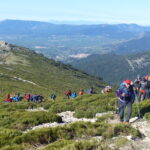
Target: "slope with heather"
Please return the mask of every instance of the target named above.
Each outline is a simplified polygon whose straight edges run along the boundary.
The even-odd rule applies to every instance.
[[[87,74],[72,68],[71,66],[62,64],[63,63],[57,62],[56,62],[47,58],[40,54],[35,53],[35,52],[30,50],[23,47],[19,47],[14,45],[9,44],[5,42],[1,42],[0,45],[0,79],[2,95],[4,93],[11,92],[9,93],[17,92],[21,92],[21,94],[25,93],[26,92],[30,92],[35,94],[38,93],[44,95],[48,95],[52,92],[56,92],[59,95],[64,95],[65,91],[69,89],[74,90],[78,92],[81,89],[86,89],[92,86],[97,89],[98,88],[100,88],[104,86],[104,84],[100,78],[97,78],[90,76]]]

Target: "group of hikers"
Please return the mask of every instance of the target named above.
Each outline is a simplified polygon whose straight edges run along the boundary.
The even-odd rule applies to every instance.
[[[6,102],[16,102],[21,101],[22,97],[21,98],[20,93],[14,93],[14,96],[12,98],[9,93],[7,94],[6,95]]]
[[[67,90],[65,93],[66,98],[68,99],[72,98],[70,99],[74,99],[78,96],[76,95],[83,95],[85,92],[83,88],[82,90],[80,90],[78,94],[74,91],[75,92],[71,92],[71,90]],[[101,93],[107,93],[112,92],[112,87],[108,85],[109,86],[107,86],[103,89],[102,89]],[[93,87],[92,87],[88,89],[86,93],[90,95],[95,93]],[[53,100],[57,99],[56,98],[56,94],[54,93],[50,95],[50,98]]]
[[[147,75],[143,77],[140,77],[139,74],[135,80],[135,81],[130,80],[126,80],[122,82],[119,86],[118,91],[117,89],[116,94],[118,98],[118,110],[120,118],[120,121],[123,122],[128,123],[132,113],[132,105],[135,101],[138,102],[142,101],[145,99],[150,99],[150,76]],[[34,94],[36,95],[32,95],[29,93],[25,93],[24,97],[29,103],[29,101],[34,102],[39,102],[39,103],[43,101],[44,97],[40,95]],[[11,97],[9,93],[6,96],[6,102],[16,102],[21,101],[23,97],[20,96],[20,93],[15,93],[13,97]],[[71,98],[74,99],[77,97],[77,93],[75,92],[71,92],[71,90],[67,90],[65,93],[66,98],[69,99]],[[107,93],[112,92],[112,87],[110,86],[106,86],[106,87],[102,89],[101,93]],[[90,95],[95,93],[93,89],[93,87],[92,87],[87,90],[88,95],[89,93]],[[83,89],[79,91],[78,95],[82,95],[86,92]],[[56,98],[56,94],[51,94],[50,97],[53,100],[57,99]],[[125,111],[127,107],[127,112],[125,116]],[[138,114],[139,116],[140,118],[140,114]]]
[[[40,95],[35,94],[33,95],[29,93],[25,93],[23,98],[20,94],[21,93],[14,93],[14,94],[12,97],[8,92],[6,95],[6,100],[4,101],[9,102],[18,102],[22,100],[24,98],[29,102],[36,102],[41,103],[43,101],[44,97]],[[71,99],[69,98],[75,99],[77,97],[77,93],[75,92],[71,92],[71,90],[67,90],[65,94],[67,99]],[[50,99],[55,100],[57,96],[55,93],[53,93],[50,95]],[[91,87],[92,88],[88,89],[87,93],[89,94],[93,94],[94,92],[93,93],[93,88]],[[84,90],[82,90],[84,89],[80,90],[79,95],[83,95],[84,94]]]
[[[29,93],[25,93],[24,97],[29,103],[29,101],[34,102],[42,103],[41,102],[43,101],[44,97],[40,95],[34,94],[36,95],[32,95]],[[21,93],[14,93],[14,96],[12,96],[8,93],[7,95],[6,93],[6,102],[18,102],[22,100],[24,98],[19,94]]]
[[[132,105],[135,101],[135,99],[138,105],[138,102],[143,101],[145,99],[149,99],[150,97],[150,76],[147,75],[143,77],[138,76],[136,80],[134,81],[130,80],[126,80],[121,83],[116,93],[118,98],[118,109],[121,123],[122,122],[128,123],[132,113]],[[138,117],[140,117],[139,107],[137,107],[138,111]],[[127,107],[127,112],[125,116],[125,111]]]
[[[75,99],[77,97],[77,93],[75,92],[71,92],[71,90],[67,90],[65,94],[67,99],[71,99],[69,98]],[[87,94],[91,94],[89,95],[94,94],[94,91],[92,86],[91,89],[90,87],[87,91]],[[84,90],[83,89],[79,91],[79,95],[83,95],[84,94]]]

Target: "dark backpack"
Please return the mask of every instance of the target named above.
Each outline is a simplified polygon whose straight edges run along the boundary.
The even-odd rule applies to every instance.
[[[147,89],[150,89],[150,81],[147,81]]]

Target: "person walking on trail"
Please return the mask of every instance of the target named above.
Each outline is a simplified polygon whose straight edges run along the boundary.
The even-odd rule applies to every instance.
[[[50,96],[51,99],[55,101],[56,97],[56,94],[54,93],[53,92]]]
[[[83,95],[84,94],[84,90],[82,89],[79,93],[79,95]]]
[[[31,94],[29,93],[24,95],[26,96],[25,97],[28,102],[31,100]]]
[[[13,101],[12,98],[11,98],[9,93],[7,93],[6,96],[6,102],[12,102]]]
[[[76,91],[75,93],[74,91],[71,95],[71,98],[74,99],[77,97]]]
[[[117,95],[119,100],[118,101],[119,110],[120,120],[122,122],[129,123],[129,120],[131,116],[132,112],[132,105],[134,102],[135,98],[133,86],[133,82],[131,80],[127,80],[123,82],[117,91]],[[127,114],[125,117],[125,110],[127,107]]]
[[[71,90],[67,90],[69,91],[66,91],[66,94],[65,92],[67,99],[70,99],[71,94]]]
[[[147,80],[146,91],[146,98],[149,99],[150,99],[150,75]]]
[[[93,93],[93,87],[92,87],[88,89],[87,93],[90,95],[94,94]]]
[[[147,79],[145,78],[141,81],[141,85],[139,94],[138,101],[143,101],[146,97],[146,91],[147,83]]]
[[[137,97],[139,97],[140,90],[142,78],[141,79],[140,75],[138,75],[134,82],[135,92]]]

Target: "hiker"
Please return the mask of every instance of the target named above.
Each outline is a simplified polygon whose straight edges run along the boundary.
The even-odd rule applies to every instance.
[[[43,101],[44,97],[40,95],[37,95],[36,100],[36,102],[41,103]]]
[[[132,105],[134,102],[135,94],[134,96],[133,82],[131,80],[127,80],[122,83],[117,91],[117,95],[119,100],[118,101],[119,110],[120,120],[121,122],[125,122],[128,123],[131,116],[132,110]],[[127,116],[125,116],[125,110],[127,107]]]
[[[84,90],[82,89],[79,93],[79,95],[83,95],[84,94]]]
[[[150,75],[147,80],[146,89],[146,98],[149,99],[150,99]]]
[[[14,102],[17,102],[21,100],[20,93],[16,94],[16,92],[13,98],[12,98]]]
[[[65,92],[67,99],[70,99],[71,94],[71,90],[67,90],[69,91],[66,91],[66,94]]]
[[[93,87],[90,87],[92,88],[88,89],[87,93],[91,95],[92,93],[93,95]]]
[[[112,87],[108,85],[107,87],[106,85],[106,87],[102,89],[101,93],[104,94],[104,93],[108,93],[112,92]]]
[[[56,94],[54,93],[50,95],[50,98],[55,101],[56,97]]]
[[[11,97],[10,96],[9,92],[7,95],[6,93],[6,102],[12,102],[13,101]]]
[[[32,101],[36,101],[36,95],[31,95],[30,101],[31,100]]]
[[[29,102],[31,98],[31,94],[29,93],[24,95],[26,96],[25,97],[28,102]]]
[[[71,98],[74,99],[77,97],[76,91],[75,93],[74,91],[71,95]]]
[[[148,80],[149,76],[147,75],[144,77],[146,81]]]
[[[134,82],[135,92],[137,97],[139,97],[140,90],[142,78],[141,79],[140,75],[138,75]]]
[[[139,94],[138,101],[143,101],[146,97],[146,93],[147,79],[145,78],[143,78],[141,82],[141,84]]]

